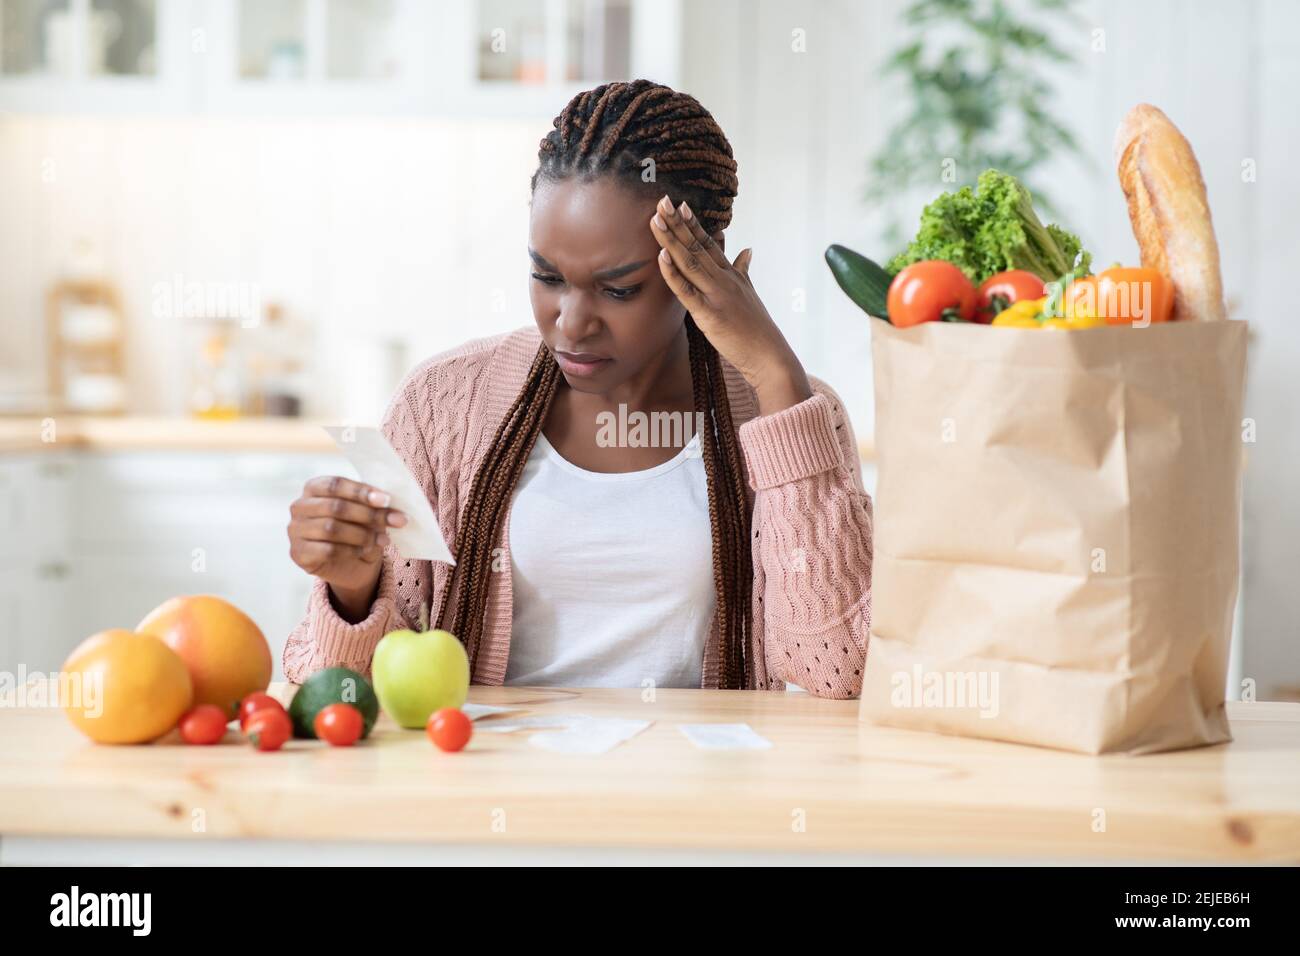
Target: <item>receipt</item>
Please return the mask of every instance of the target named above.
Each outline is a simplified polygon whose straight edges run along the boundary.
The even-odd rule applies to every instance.
[[[515,713],[524,708],[481,704],[467,702],[459,709],[474,722],[484,717],[489,717],[500,714]]]
[[[324,426],[341,451],[354,466],[363,482],[389,494],[392,507],[405,515],[409,522],[401,528],[389,528],[386,533],[402,558],[432,560],[455,564],[429,501],[418,481],[378,428],[357,426]]]
[[[530,745],[544,750],[557,753],[588,755],[603,754],[640,733],[651,725],[652,721],[611,718],[587,718],[572,723],[566,729],[533,734],[529,739]]]
[[[757,750],[768,749],[773,746],[771,742],[757,733],[747,723],[718,723],[714,724],[688,724],[678,725],[678,729],[698,748],[709,750]]]
[[[532,746],[555,753],[590,755],[603,754],[640,733],[651,725],[652,721],[615,718],[598,718],[582,714],[549,714],[513,718],[507,717],[500,720],[476,725],[476,731],[500,733],[511,733],[519,730],[544,731],[531,734],[528,741]]]

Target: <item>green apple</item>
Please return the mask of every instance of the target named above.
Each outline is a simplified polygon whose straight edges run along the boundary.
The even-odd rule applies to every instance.
[[[468,657],[460,640],[449,632],[442,630],[423,631],[399,630],[387,634],[376,647],[372,663],[373,686],[381,707],[397,723],[404,728],[423,729],[432,712],[447,707],[460,708],[466,700],[470,678]]]

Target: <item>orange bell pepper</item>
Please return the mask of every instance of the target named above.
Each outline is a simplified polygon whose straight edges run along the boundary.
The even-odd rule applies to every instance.
[[[1113,325],[1124,324],[1165,322],[1171,319],[1174,297],[1173,282],[1154,268],[1116,267],[1104,271],[1099,275],[1084,277],[1071,283],[1063,295],[1062,312],[1066,318],[1082,315],[1095,315]]]

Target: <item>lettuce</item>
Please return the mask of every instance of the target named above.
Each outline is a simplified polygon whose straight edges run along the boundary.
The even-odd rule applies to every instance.
[[[1011,176],[990,168],[979,176],[975,191],[968,186],[955,192],[943,194],[925,208],[917,235],[905,251],[892,258],[885,268],[893,275],[912,263],[938,258],[955,264],[976,284],[996,273],[1011,269],[1024,269],[1050,283],[1077,266],[1089,269],[1092,256],[1084,250],[1078,237],[1054,224],[1044,226],[1036,215],[1028,190]]]

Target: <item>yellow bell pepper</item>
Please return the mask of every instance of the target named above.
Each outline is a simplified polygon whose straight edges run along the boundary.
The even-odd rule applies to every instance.
[[[1063,315],[1050,315],[1044,314],[1049,304],[1050,296],[1035,300],[1023,300],[1013,304],[994,318],[991,324],[995,326],[1019,328],[1044,328],[1073,330],[1103,326],[1107,324],[1105,319],[1098,317],[1093,309],[1086,309],[1079,303],[1071,303]]]
[[[1103,326],[1107,324],[1106,320],[1098,316],[1095,308],[1091,307],[1082,299],[1073,300],[1067,296],[1062,304],[1062,314],[1047,316],[1042,324],[1042,328],[1073,330]]]
[[[1047,297],[1034,300],[1022,300],[1014,303],[997,315],[991,322],[991,326],[1021,328],[1038,328],[1042,325],[1039,316],[1047,302]]]

